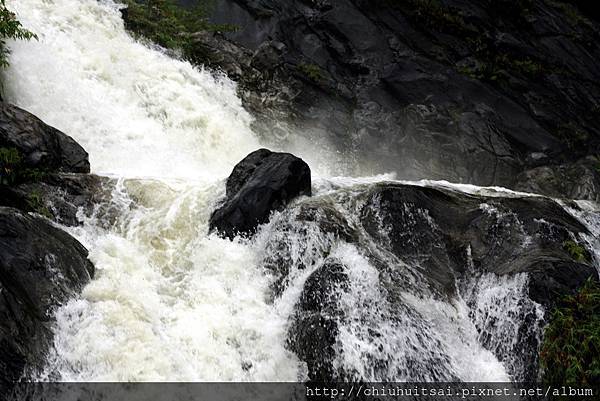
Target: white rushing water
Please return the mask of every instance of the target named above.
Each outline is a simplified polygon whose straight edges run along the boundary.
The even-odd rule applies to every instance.
[[[90,154],[93,173],[146,179],[125,181],[114,195],[114,203],[121,211],[117,225],[107,230],[98,218],[87,219],[84,226],[70,231],[90,249],[90,258],[97,268],[96,279],[84,289],[81,299],[72,301],[57,312],[56,350],[47,374],[59,374],[65,380],[296,380],[301,373],[295,356],[284,349],[285,318],[277,315],[266,299],[267,277],[263,274],[251,249],[243,244],[206,236],[208,216],[213,204],[222,194],[222,180],[231,170],[233,164],[259,146],[249,127],[250,119],[236,95],[234,84],[135,42],[125,31],[116,5],[110,1],[82,0],[8,0],[8,6],[18,14],[24,25],[38,34],[39,41],[11,43],[12,55],[5,88],[8,99],[77,139]]]
[[[286,213],[279,213],[253,241],[229,241],[207,234],[209,214],[224,192],[223,180],[237,161],[260,146],[250,128],[251,118],[242,107],[233,83],[224,77],[216,77],[136,42],[125,32],[116,3],[106,0],[7,0],[8,7],[16,12],[26,27],[38,34],[39,41],[12,43],[11,67],[6,73],[5,88],[7,99],[75,138],[89,152],[93,172],[120,178],[110,203],[117,218],[109,223],[101,212],[83,219],[83,226],[67,229],[90,250],[90,258],[96,268],[96,276],[79,297],[57,310],[55,347],[42,378],[76,381],[153,380],[241,380],[292,381],[305,378],[305,365],[285,347],[289,320],[310,269],[291,271],[291,284],[275,303],[270,298],[271,277],[262,264],[269,251],[268,239],[282,236],[291,248],[297,266],[323,263],[322,251],[349,266],[350,287],[342,305],[351,317],[341,328],[336,365],[365,379],[427,380],[434,378],[473,380],[508,380],[507,368],[492,353],[479,345],[477,327],[463,298],[450,302],[407,290],[402,293],[410,320],[395,319],[377,285],[379,272],[355,246],[334,242],[305,226],[293,235],[277,226]],[[478,309],[477,323],[501,312],[493,301],[505,294],[503,308],[515,307],[523,280],[497,282],[498,294],[485,287],[474,293]],[[363,179],[323,178],[315,180],[315,195],[335,199],[343,210],[348,191],[375,182],[391,180],[391,175]],[[453,188],[473,193],[484,191],[506,195],[507,191],[499,188],[479,189],[471,185]],[[435,366],[432,374],[412,368],[427,363]],[[384,370],[371,368],[373,361],[388,361]],[[390,264],[403,263],[385,255]],[[420,185],[450,185],[422,181]],[[374,338],[371,328],[377,326],[378,339]],[[372,327],[355,323],[372,322]]]

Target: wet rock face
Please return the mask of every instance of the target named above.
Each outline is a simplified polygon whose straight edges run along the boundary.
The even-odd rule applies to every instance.
[[[530,273],[530,295],[532,299],[550,309],[556,301],[556,293],[569,293],[576,289],[589,277],[593,276],[595,269],[588,264],[575,261],[564,247],[564,243],[578,233],[587,232],[586,228],[552,200],[540,197],[512,198],[492,198],[430,188],[404,186],[392,184],[379,187],[373,191],[363,211],[362,222],[368,232],[380,241],[387,241],[389,247],[398,257],[419,265],[432,284],[442,290],[452,293],[456,275],[464,273],[466,268],[465,254],[469,253],[474,269],[480,273],[494,273],[500,275]]]
[[[370,185],[348,194],[317,196],[294,205],[272,228],[265,266],[275,274],[275,298],[279,297],[306,275],[288,333],[290,349],[306,362],[311,381],[357,380],[363,374],[344,364],[344,351],[361,361],[365,371],[381,380],[403,377],[442,380],[459,380],[461,376],[444,350],[445,337],[436,337],[435,308],[446,305],[453,310],[458,300],[464,301],[480,346],[495,354],[515,380],[533,380],[537,379],[539,335],[546,315],[563,295],[572,293],[589,278],[598,278],[595,269],[589,262],[574,260],[563,244],[588,230],[552,199],[537,197],[496,197],[468,194],[447,189],[422,187],[391,183]],[[437,305],[433,310],[422,307],[427,301]],[[340,336],[357,336],[350,344]],[[394,360],[395,353],[402,353],[402,360]],[[300,250],[293,247],[296,243],[304,244]],[[341,209],[347,218],[338,218]],[[453,323],[437,321],[441,326]],[[362,349],[359,343],[370,344]]]
[[[10,389],[12,383],[28,372],[43,367],[45,353],[52,341],[51,325],[53,309],[79,292],[94,274],[94,267],[87,258],[87,250],[77,241],[66,233],[54,227],[42,218],[25,214],[13,208],[0,207],[0,380],[0,395]]]
[[[0,397],[10,390],[15,381],[32,374],[44,366],[46,353],[52,342],[53,313],[56,308],[80,292],[93,275],[95,269],[87,257],[87,250],[69,234],[53,226],[47,218],[66,225],[77,225],[79,211],[89,215],[94,211],[96,202],[109,196],[112,187],[109,179],[87,174],[90,169],[87,152],[71,138],[46,124],[28,112],[5,103],[0,103],[0,148],[4,148],[2,164],[2,181],[0,185]]]
[[[227,45],[211,47],[211,63],[223,53],[224,71],[241,71],[236,78],[245,106],[258,116],[257,122],[268,132],[267,126],[286,122],[296,129],[294,135],[324,136],[343,153],[357,155],[357,170],[365,174],[394,171],[405,179],[430,178],[486,185],[516,186],[518,173],[546,165],[554,178],[557,166],[569,166],[581,157],[598,153],[600,141],[600,69],[596,61],[600,56],[600,24],[595,13],[581,2],[436,1],[371,1],[349,0],[309,2],[297,0],[219,0],[213,15],[214,22],[237,24],[241,29],[225,35],[229,40]],[[597,197],[588,191],[572,191],[559,186],[539,185],[533,188],[549,195]],[[234,69],[231,62],[231,45],[237,48],[233,54],[245,54]]]
[[[78,174],[57,173],[44,176],[43,180],[34,182],[27,182],[14,186],[0,186],[0,205],[17,208],[23,211],[36,213],[66,226],[76,226],[81,224],[80,213],[84,216],[91,216],[99,204],[104,208],[110,198],[111,192],[114,187],[114,181],[108,178],[89,174]]]
[[[296,197],[311,194],[311,178],[309,166],[302,160],[288,153],[280,153],[272,152],[266,149],[260,149],[250,154],[235,166],[227,181],[226,188],[226,198],[224,204],[213,213],[210,220],[210,231],[215,230],[229,238],[233,238],[238,234],[251,234],[259,224],[265,223],[273,211],[280,210]]]
[[[327,261],[307,279],[302,292],[293,321],[293,325],[290,331],[295,334],[289,338],[289,348],[296,353],[301,360],[307,361],[310,379],[317,381],[325,381],[333,377],[343,377],[343,372],[336,372],[332,362],[335,355],[335,346],[339,332],[338,327],[339,320],[344,317],[339,305],[340,300],[348,286],[348,280],[344,266],[335,261]]]
[[[70,137],[54,128],[49,126],[30,113],[8,103],[0,102],[0,148],[15,148],[22,155],[24,167],[42,170],[78,173],[90,173],[90,166],[87,152],[76,142]]]
[[[46,124],[32,114],[15,106],[5,103],[0,103],[0,147],[4,152],[9,151],[14,154],[18,161],[0,160],[3,170],[0,174],[0,206],[13,207],[25,212],[34,212],[62,224],[74,226],[80,224],[78,214],[81,210],[86,215],[91,215],[96,204],[110,198],[110,194],[115,182],[107,178],[89,174],[90,169],[88,155],[82,147],[70,137]]]
[[[519,174],[515,188],[520,191],[546,194],[546,195],[557,198],[565,197],[571,199],[583,199],[595,201],[600,201],[600,160],[596,157],[591,156],[580,160],[572,164],[566,164],[551,166],[543,166],[534,168]]]

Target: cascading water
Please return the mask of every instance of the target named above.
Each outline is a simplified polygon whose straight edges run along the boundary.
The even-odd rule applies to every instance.
[[[509,354],[516,351],[508,335],[497,335],[492,343],[483,337],[504,329],[511,331],[524,312],[539,318],[543,313],[535,303],[524,303],[526,275],[503,280],[492,274],[459,286],[461,293],[452,300],[442,298],[425,286],[419,269],[396,258],[382,244],[366,241],[365,246],[384,266],[399,267],[398,288],[378,286],[386,273],[354,245],[321,232],[309,223],[296,221],[293,209],[274,215],[270,223],[262,227],[254,240],[227,240],[207,234],[209,214],[224,193],[223,180],[238,160],[259,146],[231,80],[199,70],[133,40],[124,30],[117,4],[109,0],[8,0],[8,6],[17,12],[24,25],[39,35],[39,41],[12,43],[11,67],[6,73],[6,98],[75,138],[89,152],[93,173],[111,176],[118,180],[109,203],[116,218],[109,221],[100,208],[91,216],[80,215],[84,225],[66,229],[90,249],[90,257],[98,272],[81,296],[56,311],[55,344],[41,378],[73,381],[158,380],[235,380],[292,381],[306,379],[306,366],[287,346],[290,321],[308,276],[330,259],[345,265],[348,286],[340,287],[344,319],[340,319],[334,366],[359,380],[507,380],[518,376],[523,368],[512,363]],[[392,179],[388,175],[361,179],[333,179],[318,171],[312,201],[333,206],[366,238],[352,219],[362,204],[358,194],[366,185]],[[284,290],[276,295],[271,291],[278,276],[265,267],[268,260],[280,257],[283,248],[290,270]],[[461,190],[495,192],[471,186],[453,186]],[[390,304],[390,293],[402,302],[401,310]],[[452,186],[446,183],[420,182],[424,185]],[[496,188],[502,195],[524,196]],[[278,240],[284,248],[272,246]]]
[[[115,192],[113,204],[121,212],[117,224],[106,230],[101,216],[94,216],[73,232],[90,250],[90,257],[97,269],[96,279],[85,289],[81,299],[70,302],[57,312],[56,349],[45,375],[68,380],[294,380],[301,374],[295,356],[284,349],[285,319],[277,315],[265,298],[268,282],[249,247],[206,235],[208,216],[222,190],[221,179],[227,175],[234,163],[259,145],[249,128],[250,118],[242,108],[231,80],[217,78],[133,41],[126,33],[116,4],[110,1],[59,0],[55,1],[21,0],[7,3],[40,38],[39,42],[13,43],[6,89],[8,99],[71,135],[89,151],[94,173],[141,179],[122,181]]]

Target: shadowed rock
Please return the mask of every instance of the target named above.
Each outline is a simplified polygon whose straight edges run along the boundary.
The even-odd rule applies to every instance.
[[[0,396],[9,390],[14,382],[29,372],[43,367],[45,354],[52,341],[52,315],[55,308],[79,292],[94,274],[94,267],[87,258],[87,250],[76,240],[66,233],[54,227],[42,218],[25,214],[13,208],[0,207]]]
[[[281,210],[292,200],[298,196],[311,194],[311,178],[309,166],[302,160],[288,153],[275,153],[263,148],[250,154],[236,165],[227,181],[225,203],[212,214],[210,221],[210,231],[215,230],[229,238],[233,238],[238,234],[249,234],[255,231],[257,226],[268,221],[269,216],[272,211]]]
[[[387,1],[218,0],[211,17],[214,23],[234,24],[240,29],[223,35],[204,35],[197,37],[198,63],[226,71],[237,83],[244,106],[256,116],[257,132],[264,132],[266,140],[285,141],[305,136],[311,143],[323,142],[355,160],[350,173],[366,175],[394,171],[403,179],[427,178],[510,187],[529,187],[519,175],[525,171],[536,183],[528,188],[552,196],[598,199],[598,171],[588,169],[582,183],[559,184],[564,178],[577,177],[581,169],[577,160],[600,153],[600,69],[598,64],[600,28],[597,10],[583,1],[507,1],[503,0]],[[287,123],[294,135],[268,138],[271,132]]]
[[[23,167],[44,170],[79,173],[90,173],[90,167],[87,152],[71,137],[48,125],[32,114],[15,106],[2,102],[0,106],[0,148],[15,148],[23,157]]]

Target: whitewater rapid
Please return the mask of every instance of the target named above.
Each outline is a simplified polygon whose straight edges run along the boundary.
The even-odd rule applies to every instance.
[[[132,39],[124,29],[117,4],[110,0],[7,0],[8,7],[16,12],[26,27],[39,35],[39,41],[11,42],[11,67],[5,74],[5,97],[76,139],[89,152],[93,173],[113,177],[117,182],[108,203],[112,212],[108,217],[100,207],[91,217],[81,214],[82,226],[65,228],[88,248],[97,274],[81,295],[56,311],[55,344],[41,379],[72,381],[293,381],[306,379],[306,365],[285,347],[289,318],[310,270],[292,272],[293,284],[274,302],[269,289],[273,279],[262,265],[270,238],[290,234],[279,230],[278,224],[287,214],[277,213],[252,241],[238,239],[231,241],[207,234],[209,214],[224,194],[223,181],[237,161],[262,145],[250,128],[252,119],[242,106],[233,82],[223,76],[196,68]],[[377,290],[378,271],[350,244],[334,244],[333,254],[351,268],[352,296],[345,300],[345,307],[360,321],[378,321],[386,334],[379,344],[368,341],[368,328],[358,325],[341,327],[339,363],[366,380],[375,380],[390,372],[374,372],[364,361],[383,358],[404,375],[396,380],[432,379],[427,376],[412,376],[405,358],[447,360],[449,373],[463,380],[504,381],[510,379],[506,364],[480,345],[477,329],[485,326],[489,318],[524,307],[541,315],[536,305],[519,302],[526,294],[527,276],[504,279],[486,276],[484,286],[464,285],[463,297],[450,304],[408,291],[404,295],[408,306],[427,318],[407,324],[389,316],[385,299]],[[392,175],[363,178],[334,178],[325,170],[316,172],[314,198],[335,199],[351,215],[353,206],[342,200],[352,188],[393,179]],[[293,249],[317,248],[329,238],[307,232],[286,238]],[[423,181],[418,184],[444,186],[467,192],[506,195],[508,190]],[[423,328],[432,327],[430,347],[414,348]],[[470,318],[468,308],[476,308],[478,315]],[[514,330],[510,323],[502,330]]]
[[[75,138],[89,153],[93,173],[123,178],[113,193],[112,206],[118,210],[118,220],[108,228],[100,215],[87,218],[82,227],[69,229],[90,251],[89,257],[96,267],[96,276],[80,297],[57,311],[55,350],[44,375],[52,379],[94,381],[133,380],[296,380],[303,374],[296,357],[284,348],[286,318],[278,315],[266,298],[268,278],[262,271],[250,246],[206,235],[208,215],[223,191],[222,181],[234,164],[259,145],[249,126],[251,119],[236,96],[234,84],[226,78],[216,76],[136,42],[125,32],[117,5],[111,1],[81,0],[9,0],[6,5],[16,12],[23,24],[39,36],[39,41],[11,43],[11,67],[5,74],[5,91],[7,99]]]

